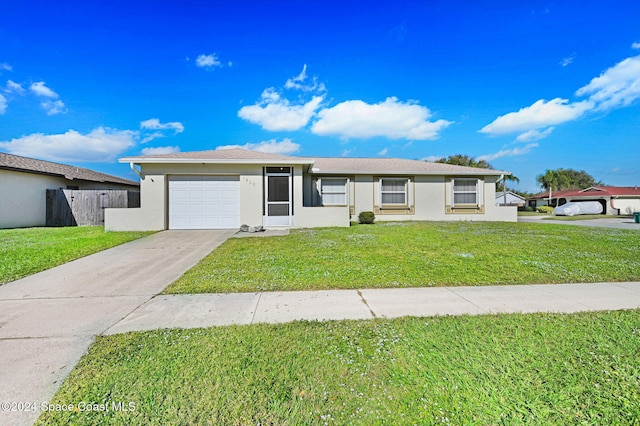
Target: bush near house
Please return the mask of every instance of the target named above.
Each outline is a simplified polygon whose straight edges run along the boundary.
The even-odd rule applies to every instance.
[[[373,212],[369,211],[364,211],[360,213],[358,217],[360,225],[361,224],[373,224],[375,220],[375,215]]]
[[[552,214],[554,213],[554,208],[550,206],[541,206],[537,208],[537,211],[541,213]]]

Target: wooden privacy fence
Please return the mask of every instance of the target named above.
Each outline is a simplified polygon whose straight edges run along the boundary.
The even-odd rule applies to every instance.
[[[104,225],[104,208],[125,208],[140,207],[140,193],[136,191],[118,190],[80,190],[58,189],[46,189],[46,226],[79,226]]]

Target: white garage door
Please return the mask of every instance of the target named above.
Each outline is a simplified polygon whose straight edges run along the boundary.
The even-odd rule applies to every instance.
[[[240,227],[240,209],[239,176],[169,176],[169,229],[227,229]]]

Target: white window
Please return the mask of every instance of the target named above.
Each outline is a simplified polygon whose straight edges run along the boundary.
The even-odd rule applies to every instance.
[[[387,207],[408,206],[408,178],[383,178],[380,180],[381,196],[381,202],[382,208]]]
[[[453,179],[453,205],[479,205],[478,186],[478,179]]]
[[[321,193],[322,205],[347,205],[347,178],[321,178]]]

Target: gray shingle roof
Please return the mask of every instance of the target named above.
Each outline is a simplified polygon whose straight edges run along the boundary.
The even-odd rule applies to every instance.
[[[312,173],[319,174],[325,173],[330,174],[347,173],[366,174],[401,174],[405,173],[418,174],[459,174],[492,175],[511,174],[504,171],[469,167],[415,160],[392,158],[315,158],[315,162],[313,166]]]
[[[5,169],[26,172],[59,176],[63,177],[69,180],[75,179],[88,181],[110,183],[115,183],[129,185],[138,185],[138,182],[94,171],[89,169],[25,157],[0,152],[0,169]]]
[[[147,163],[196,162],[200,161],[214,163],[241,163],[246,162],[267,164],[272,163],[301,164],[312,165],[310,171],[314,174],[371,174],[378,175],[385,174],[448,175],[498,175],[511,173],[499,170],[484,169],[406,159],[384,158],[301,157],[257,152],[239,148],[192,152],[185,152],[122,158],[120,162]]]
[[[228,149],[223,149],[202,151],[190,152],[182,152],[167,154],[163,154],[128,157],[120,159],[121,162],[137,162],[134,160],[142,160],[142,162],[153,162],[154,159],[161,160],[170,160],[174,159],[179,160],[227,160],[232,161],[236,160],[241,161],[249,160],[254,161],[297,161],[301,163],[308,162],[307,158],[253,151],[239,148],[232,148]]]

